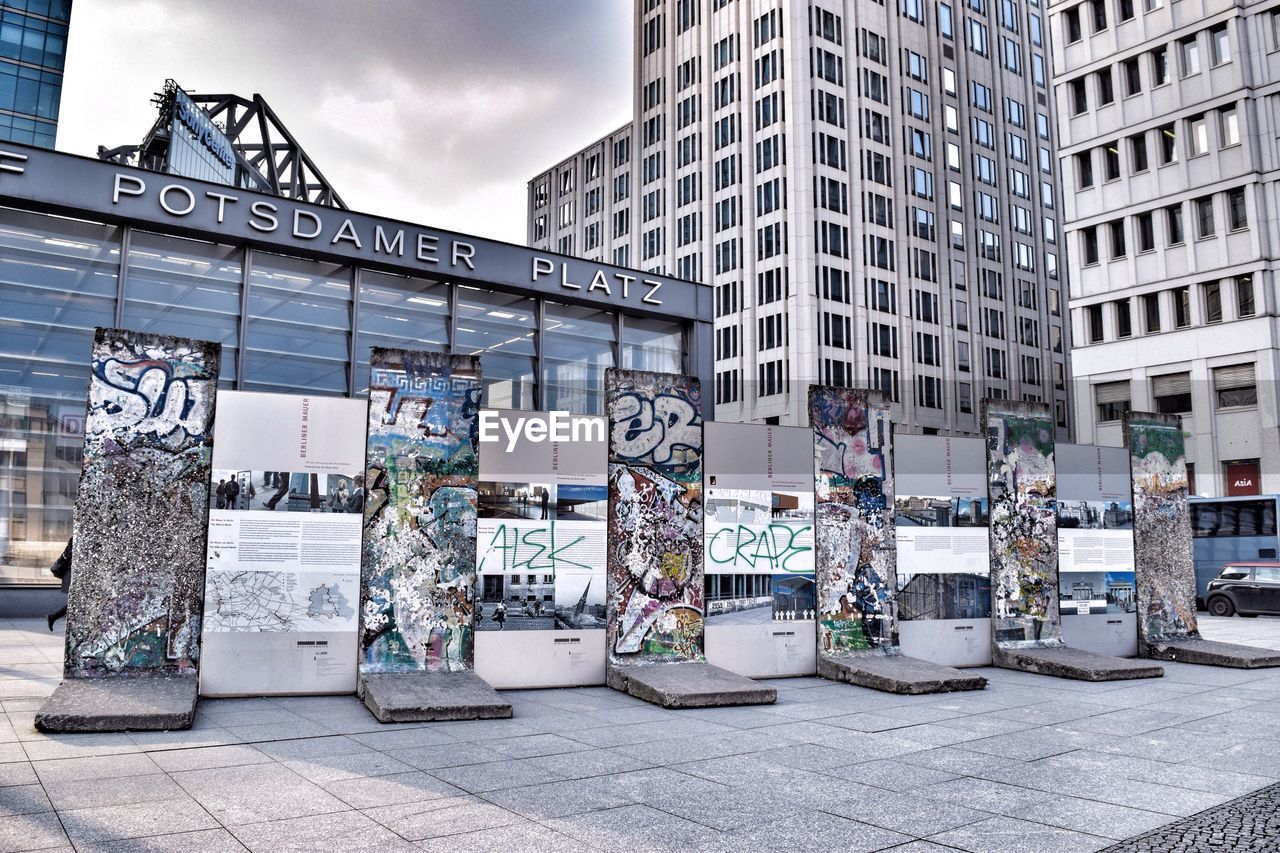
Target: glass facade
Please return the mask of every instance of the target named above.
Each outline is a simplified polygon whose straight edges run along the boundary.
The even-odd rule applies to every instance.
[[[685,370],[686,337],[693,321],[644,318],[453,282],[401,275],[378,270],[0,207],[0,492],[0,585],[54,583],[47,570],[71,534],[74,499],[80,473],[88,360],[95,326],[110,326],[217,341],[223,344],[221,388],[362,397],[367,391],[369,347],[380,346],[450,351],[481,357],[487,406],[603,414],[604,369],[613,365],[671,372]]]
[[[49,148],[54,147],[72,0],[0,0],[0,140],[7,140]]]

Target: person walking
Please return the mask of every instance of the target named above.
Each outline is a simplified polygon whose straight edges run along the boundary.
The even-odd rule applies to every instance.
[[[506,615],[506,607],[505,602],[498,602],[495,609],[494,618],[499,627],[499,630],[504,630]]]
[[[233,510],[238,509],[238,499],[240,492],[240,485],[238,479],[232,478],[227,483],[225,489],[227,508]]]
[[[364,508],[365,498],[364,479],[364,475],[356,475],[353,479],[353,483],[354,489],[347,500],[346,507],[346,512],[351,513],[362,513]]]
[[[50,568],[50,572],[60,580],[62,592],[68,593],[71,579],[73,544],[73,536],[67,543],[61,554]],[[49,630],[53,632],[55,622],[66,615],[68,606],[64,603],[62,607],[47,616]]]
[[[226,493],[226,479],[220,479],[215,493],[216,499],[216,508],[221,510],[226,508],[226,501],[225,497]]]
[[[265,507],[270,510],[274,511],[279,501],[287,494],[289,486],[289,473],[282,471],[276,473],[276,478],[277,490],[273,496],[265,502]]]
[[[549,500],[549,494],[548,490],[544,488],[541,493],[540,497],[541,509],[541,520],[548,520]]]

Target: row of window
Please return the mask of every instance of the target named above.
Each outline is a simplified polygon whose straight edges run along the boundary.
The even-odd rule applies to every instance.
[[[1131,219],[1138,254],[1154,251],[1156,247],[1156,211],[1147,211],[1131,217],[1117,219],[1100,226],[1090,226],[1080,229],[1082,265],[1087,266],[1101,263],[1104,234],[1108,245],[1108,258],[1113,261],[1129,255],[1127,219]],[[1232,232],[1242,231],[1250,227],[1246,188],[1238,187],[1219,194],[1200,197],[1190,201],[1194,228],[1194,238],[1198,240],[1216,237],[1218,229],[1218,198],[1222,197],[1225,208],[1227,229]],[[1180,202],[1161,209],[1166,245],[1171,247],[1186,243],[1186,232],[1183,214],[1184,204]]]
[[[1108,310],[1113,318],[1112,334],[1115,340],[1129,338],[1137,332],[1154,334],[1166,329],[1181,329],[1190,327],[1197,318],[1193,316],[1193,285],[1184,285],[1170,290],[1111,301]],[[1235,319],[1255,317],[1257,310],[1253,276],[1241,275],[1222,281],[1203,282],[1195,287],[1199,295],[1199,322],[1210,325],[1222,322],[1233,307]],[[1101,343],[1109,338],[1103,303],[1085,307],[1086,332],[1089,343]],[[1142,329],[1137,328],[1133,314],[1136,302]],[[1226,304],[1228,298],[1234,298],[1234,306]]]
[[[1214,367],[1211,376],[1212,399],[1215,411],[1255,407],[1258,401],[1255,364],[1251,363]],[[1149,377],[1155,410],[1164,414],[1188,414],[1194,412],[1190,373],[1182,372]],[[1131,411],[1132,381],[1123,381],[1098,383],[1094,385],[1094,400],[1098,422],[1107,423],[1121,420],[1125,413]]]
[[[1172,122],[1149,132],[1144,132],[1127,137],[1123,143],[1118,138],[1098,148],[1077,153],[1073,158],[1079,190],[1094,187],[1099,178],[1104,182],[1118,180],[1122,173],[1122,148],[1126,149],[1130,175],[1150,171],[1151,161],[1149,145],[1153,132],[1155,143],[1154,148],[1158,165],[1169,165],[1178,162],[1178,122]],[[1240,112],[1237,104],[1232,103],[1210,112],[1192,115],[1181,122],[1188,155],[1194,157],[1208,155],[1212,150],[1229,148],[1241,144]],[[1100,175],[1095,167],[1100,159],[1101,165]],[[1217,140],[1211,139],[1211,126]]]
[[[1184,78],[1199,74],[1203,70],[1202,53],[1202,41],[1208,41],[1209,57],[1214,68],[1231,62],[1231,50],[1227,24],[1222,24],[1183,38],[1176,42],[1180,76]],[[1080,115],[1089,109],[1090,99],[1088,80],[1093,77],[1097,107],[1108,105],[1115,101],[1116,91],[1113,65],[1100,70],[1068,81],[1073,114]],[[1147,52],[1150,88],[1170,83],[1169,45],[1162,45]],[[1133,57],[1120,63],[1122,81],[1126,98],[1142,92],[1142,77],[1140,57]]]
[[[1087,22],[1091,33],[1096,34],[1107,30],[1110,25],[1107,6],[1108,0],[1089,0],[1063,11],[1062,15],[1064,42],[1070,44],[1082,40],[1084,36],[1084,27]],[[1114,0],[1114,15],[1117,24],[1134,19],[1136,14],[1135,0]],[[1143,11],[1148,13],[1163,7],[1165,0],[1142,0]]]

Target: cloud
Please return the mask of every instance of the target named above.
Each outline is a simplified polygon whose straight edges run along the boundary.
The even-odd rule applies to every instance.
[[[631,109],[631,4],[590,0],[468,0],[278,2],[187,0],[77,0],[73,10],[58,148],[91,156],[99,146],[138,143],[156,117],[150,98],[170,76],[192,92],[261,93],[349,205],[358,210],[520,243],[525,240],[525,182],[540,170],[629,120]]]

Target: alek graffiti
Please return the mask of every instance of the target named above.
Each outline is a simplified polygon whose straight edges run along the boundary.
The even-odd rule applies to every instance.
[[[871,649],[887,650],[897,645],[897,624],[893,593],[895,582],[895,548],[891,462],[891,429],[889,407],[878,392],[812,385],[808,398],[815,445],[815,508],[818,623],[817,634],[819,655],[839,656]]]
[[[478,416],[482,386],[478,358],[375,348],[371,355],[362,569],[360,663],[362,673],[469,670],[472,665],[476,562]]]
[[[702,419],[700,413],[700,383],[693,377],[611,369],[606,373],[606,403],[609,422],[609,479],[607,607],[608,665],[703,659],[703,592]]]
[[[1180,419],[1176,416],[1129,413],[1125,423],[1126,444],[1129,450],[1133,489],[1133,518],[1136,585],[1140,638],[1147,641],[1197,637],[1195,602],[1196,588],[1184,442]]]
[[[215,395],[220,361],[219,344],[112,329],[97,329],[93,346],[82,472],[76,503],[72,582],[68,602],[65,673],[68,678],[124,673],[195,673],[198,660]]]
[[[994,637],[997,644],[1035,644],[1043,641],[1060,642],[1056,525],[1056,490],[1054,460],[1054,428],[1047,405],[1007,400],[986,400],[982,413],[986,431],[990,508],[989,525]]]

